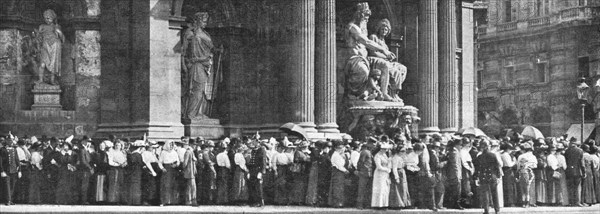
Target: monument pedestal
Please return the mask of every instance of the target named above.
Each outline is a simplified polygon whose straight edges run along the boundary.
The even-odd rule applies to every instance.
[[[32,106],[32,110],[61,110],[62,108],[60,101],[60,96],[61,92],[60,86],[56,85],[52,85],[43,83],[39,83],[34,85],[32,92],[34,96],[34,102]]]
[[[393,132],[402,126],[401,116],[408,113],[413,119],[413,121],[419,120],[418,113],[418,109],[412,106],[406,106],[401,102],[369,101],[353,100],[345,102],[345,109],[338,123],[341,127],[341,131],[350,134],[356,139],[362,139],[366,136],[374,135],[378,132],[384,132],[378,134],[387,134]],[[414,138],[418,136],[418,126],[416,122],[411,125],[410,130]]]
[[[182,122],[184,125],[184,135],[195,138],[200,136],[206,139],[216,139],[221,137],[225,135],[225,128],[220,124],[220,120],[216,119],[206,118],[201,119],[183,119]]]

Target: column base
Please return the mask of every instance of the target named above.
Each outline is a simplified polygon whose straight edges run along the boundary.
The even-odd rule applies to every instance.
[[[450,133],[452,134],[457,132],[458,130],[458,128],[452,127],[450,128],[445,128],[440,130],[440,133]]]
[[[152,140],[179,140],[184,134],[184,126],[180,123],[174,123],[162,122],[164,123],[154,122],[155,123],[150,122],[150,123],[121,124],[109,124],[107,123],[98,125],[97,136],[106,137],[111,134],[116,136],[118,138],[130,137],[131,138],[142,138],[144,134],[147,134],[147,139]]]
[[[339,126],[335,123],[327,123],[323,124],[317,125],[316,129],[321,133],[340,133],[339,129],[338,131]]]
[[[440,129],[436,126],[432,126],[434,127],[426,127],[419,130],[420,135],[429,135],[437,133],[440,133]]]
[[[310,133],[314,133],[318,132],[316,128],[316,127],[315,123],[311,122],[300,122],[296,124],[302,127],[305,131],[305,132]]]

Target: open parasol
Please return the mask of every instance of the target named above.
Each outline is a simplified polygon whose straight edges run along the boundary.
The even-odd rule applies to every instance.
[[[534,139],[544,139],[544,137],[540,130],[532,126],[525,126],[521,134],[525,137],[531,138]]]
[[[294,135],[299,137],[303,139],[307,139],[307,136],[305,130],[300,126],[296,124],[292,123],[287,123],[283,125],[279,128],[279,129],[291,135]]]
[[[467,135],[471,135],[477,137],[487,137],[487,136],[483,131],[478,128],[474,127],[465,127],[467,128],[463,128],[458,131],[457,134],[465,136]]]

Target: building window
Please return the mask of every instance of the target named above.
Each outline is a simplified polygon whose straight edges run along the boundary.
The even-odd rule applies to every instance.
[[[483,70],[478,70],[477,73],[477,87],[478,89],[482,89],[483,87]]]
[[[504,21],[506,22],[510,22],[512,17],[512,8],[511,1],[509,0],[505,0],[504,3]]]
[[[547,68],[547,64],[546,62],[536,63],[536,82],[541,83],[543,83],[547,81],[546,78]]]
[[[589,65],[589,57],[585,56],[587,57],[579,57],[578,60],[578,65],[579,77],[582,77],[587,78],[590,76],[589,73],[590,68]]]
[[[514,66],[508,66],[506,67],[505,68],[505,76],[504,85],[507,86],[512,86],[514,84],[515,70]]]

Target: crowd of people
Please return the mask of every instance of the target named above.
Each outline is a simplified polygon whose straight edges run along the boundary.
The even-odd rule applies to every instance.
[[[600,199],[600,157],[597,144],[592,140],[582,144],[576,139],[554,138],[541,139],[503,138],[498,140],[485,137],[438,135],[415,138],[399,134],[391,137],[385,135],[370,137],[361,142],[350,139],[313,141],[280,139],[261,139],[257,136],[212,141],[201,138],[182,137],[179,141],[155,142],[151,141],[110,138],[95,143],[89,138],[60,140],[56,138],[12,137],[0,138],[0,169],[2,180],[1,200],[8,204],[56,204],[173,205],[242,205],[261,206],[265,204],[388,209],[421,208],[436,210],[448,207],[456,209],[483,207],[487,213],[490,206],[498,213],[501,207],[546,205],[551,206],[585,206],[598,203]]]

